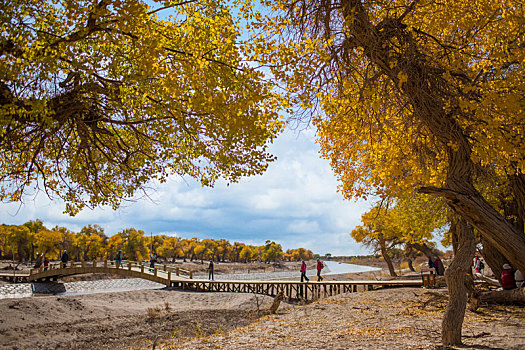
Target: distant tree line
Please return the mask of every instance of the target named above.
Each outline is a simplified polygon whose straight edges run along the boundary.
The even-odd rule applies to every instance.
[[[122,250],[126,259],[137,261],[148,259],[152,251],[160,257],[173,262],[177,259],[206,261],[207,260],[241,262],[261,261],[265,262],[280,261],[298,261],[304,259],[312,259],[314,255],[311,251],[304,248],[290,249],[284,252],[280,244],[267,240],[264,245],[258,246],[249,245],[238,242],[231,243],[225,239],[200,239],[195,237],[190,239],[173,236],[161,235],[147,236],[144,231],[133,228],[125,229],[111,236],[106,235],[103,228],[98,225],[89,225],[84,227],[78,232],[73,232],[63,227],[46,228],[39,219],[20,225],[0,225],[0,257],[6,259],[13,259],[21,262],[35,259],[39,254],[43,254],[50,259],[58,259],[63,250],[67,250],[70,256],[76,261],[102,259],[114,259],[118,251]]]

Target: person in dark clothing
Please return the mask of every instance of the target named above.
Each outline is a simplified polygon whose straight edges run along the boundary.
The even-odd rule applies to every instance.
[[[62,267],[65,268],[67,267],[67,262],[68,262],[70,258],[66,250],[64,250],[61,256]]]
[[[43,258],[43,253],[41,254],[37,254],[37,258],[34,266],[35,270],[37,268],[40,268],[42,266]]]
[[[123,258],[123,254],[122,250],[119,250],[117,254],[115,259],[117,268],[118,268],[120,264],[121,265]]]
[[[435,268],[434,267],[434,263],[431,257],[429,255],[428,257],[428,265],[429,269]]]
[[[440,276],[444,276],[444,272],[445,272],[444,266],[441,260],[437,256],[434,258],[434,262],[433,262],[435,270],[436,270],[436,274]]]
[[[209,280],[214,280],[214,264],[212,260],[211,259],[208,267],[209,276]]]
[[[45,257],[43,263],[43,267],[45,272],[47,270],[49,265],[49,261],[47,257]]]
[[[150,268],[154,268],[155,267],[155,263],[157,263],[157,257],[156,253],[153,253],[150,258]]]

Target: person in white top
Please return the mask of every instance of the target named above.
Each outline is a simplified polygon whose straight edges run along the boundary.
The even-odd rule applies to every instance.
[[[525,286],[524,278],[522,273],[520,270],[516,270],[515,275],[515,279],[517,287],[517,288],[521,288]]]

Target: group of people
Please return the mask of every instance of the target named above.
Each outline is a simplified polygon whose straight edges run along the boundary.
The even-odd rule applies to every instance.
[[[309,279],[306,274],[307,269],[307,265],[303,259],[300,269],[301,275],[301,282],[305,281],[309,283]],[[323,280],[323,277],[321,276],[321,272],[324,267],[324,265],[320,259],[317,259],[317,281],[319,282]],[[208,267],[208,276],[209,280],[214,280],[214,265],[213,261],[210,261]]]
[[[37,258],[35,263],[34,268],[40,268],[42,265],[45,271],[46,270],[47,270],[49,265],[49,261],[47,257],[44,256],[44,253],[42,253],[37,255]]]
[[[300,273],[301,271],[301,282],[305,281],[309,283],[309,279],[306,274],[307,270],[307,266],[304,260],[303,260],[301,264]],[[321,282],[324,278],[321,276],[321,272],[324,267],[324,266],[323,262],[319,259],[317,259],[317,264],[316,268],[317,272],[317,282]]]
[[[483,274],[484,266],[484,264],[481,258],[477,255],[476,255],[474,259],[474,269],[475,273],[478,273]]]
[[[501,287],[504,290],[510,290],[525,287],[524,277],[521,271],[513,269],[511,265],[507,263],[503,264],[503,270],[500,275]],[[483,274],[485,266],[480,256],[476,255],[474,258],[473,268],[475,273],[479,274]]]
[[[445,271],[444,265],[443,264],[441,260],[438,256],[433,256],[435,257],[428,256],[428,265],[430,269],[434,268],[437,276],[443,276]]]

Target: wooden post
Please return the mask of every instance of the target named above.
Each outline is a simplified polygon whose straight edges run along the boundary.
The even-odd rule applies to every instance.
[[[86,263],[83,259],[81,262],[81,267],[84,268],[86,267]]]
[[[193,272],[190,271],[189,274],[191,280],[193,277]]]
[[[306,302],[308,299],[308,287],[309,289],[308,285],[309,283],[307,282],[305,286],[305,289],[304,298]]]
[[[107,259],[105,260],[104,261],[104,268],[107,268],[108,263]]]
[[[171,271],[168,271],[168,282],[172,281],[171,280]]]
[[[93,268],[96,268],[97,266],[97,262],[95,259],[93,262]]]
[[[176,275],[179,276],[180,275],[180,271],[178,267],[176,269]]]
[[[167,265],[163,265],[163,270],[166,271],[167,271]]]
[[[141,273],[144,273],[144,266],[142,263],[140,266]]]
[[[131,270],[132,265],[131,262],[128,262],[128,270]]]
[[[154,268],[154,275],[156,278],[157,274],[158,269],[156,268]]]

